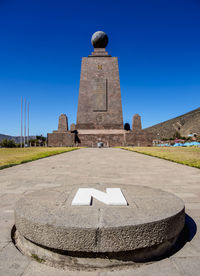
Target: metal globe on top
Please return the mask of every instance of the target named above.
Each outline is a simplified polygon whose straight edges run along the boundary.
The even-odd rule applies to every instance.
[[[102,31],[98,31],[96,32],[92,35],[91,42],[94,48],[105,48],[107,46],[108,42],[108,37],[106,33]]]

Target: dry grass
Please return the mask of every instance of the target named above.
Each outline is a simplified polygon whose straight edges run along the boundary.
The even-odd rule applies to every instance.
[[[179,163],[193,167],[200,168],[200,148],[192,147],[175,147],[177,148],[169,147],[123,147],[123,149],[129,150],[148,155],[157,157],[171,161]]]
[[[79,148],[71,147],[60,147],[62,148],[54,147],[49,148],[41,147],[34,147],[30,148],[0,148],[0,169],[6,168],[12,166],[28,162],[54,155],[74,150],[78,149]]]

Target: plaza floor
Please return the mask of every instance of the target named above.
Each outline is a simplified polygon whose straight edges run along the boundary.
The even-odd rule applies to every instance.
[[[153,275],[168,275],[172,276],[183,275],[200,275],[200,233],[199,229],[200,223],[200,170],[186,166],[144,155],[119,149],[107,148],[109,149],[83,149],[58,155],[2,170],[0,173],[0,276],[38,276],[43,275],[48,276],[52,275],[60,276],[91,275],[106,276]],[[61,270],[41,264],[21,254],[14,246],[11,239],[11,230],[14,224],[14,207],[17,200],[24,194],[44,188],[53,187],[70,184],[80,184],[94,183],[115,183],[148,186],[154,188],[158,188],[175,194],[184,200],[187,214],[190,218],[191,223],[190,236],[190,240],[176,253],[165,259],[133,269],[125,269],[118,271],[89,271],[91,272]]]

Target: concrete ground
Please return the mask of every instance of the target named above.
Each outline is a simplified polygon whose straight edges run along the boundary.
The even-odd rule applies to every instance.
[[[38,276],[43,275],[48,276],[52,275],[61,276],[65,275],[72,276],[78,275],[89,276],[97,275],[102,276],[143,275],[147,276],[156,275],[172,275],[200,275],[200,233],[199,229],[200,223],[200,170],[186,166],[144,155],[119,149],[111,149],[83,149],[66,153],[17,166],[0,171],[0,276],[18,275],[25,276]],[[113,183],[142,185],[160,189],[171,192],[175,194],[184,200],[186,208],[186,213],[191,217],[190,222],[190,241],[185,244],[178,252],[168,258],[133,269],[126,269],[119,271],[84,272],[78,271],[62,271],[39,263],[21,254],[13,245],[11,239],[11,229],[14,224],[14,207],[17,200],[24,194],[44,188],[59,186],[64,184],[93,183],[100,183]]]

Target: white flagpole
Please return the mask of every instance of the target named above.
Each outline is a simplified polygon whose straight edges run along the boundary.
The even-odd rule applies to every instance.
[[[27,113],[27,126],[28,124],[27,133],[27,143],[29,148],[29,101],[28,103],[27,110],[28,108]]]
[[[24,111],[24,146],[25,148],[26,140],[26,99],[23,101],[25,102]]]
[[[21,97],[21,135],[20,142],[20,146],[22,149],[23,137],[23,97]]]

